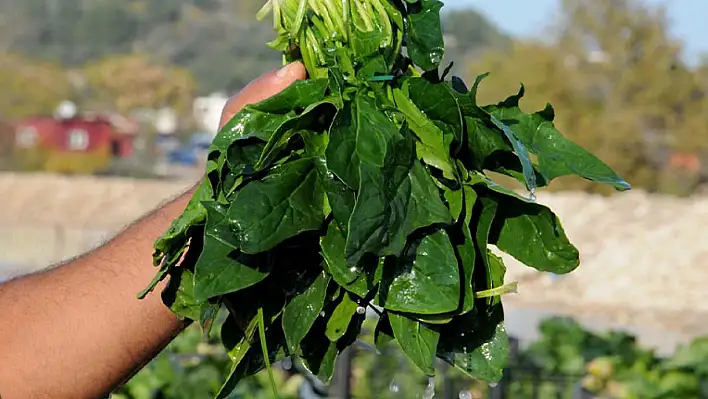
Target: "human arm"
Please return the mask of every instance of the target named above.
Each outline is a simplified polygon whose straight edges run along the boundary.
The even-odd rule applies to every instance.
[[[101,398],[128,378],[150,360],[186,326],[163,304],[159,294],[165,283],[141,301],[136,296],[151,280],[156,271],[152,264],[153,243],[184,209],[192,194],[192,189],[130,226],[105,245],[73,260],[45,271],[22,277],[0,285],[0,395],[1,399],[68,398]],[[296,80],[305,78],[305,71],[301,64],[292,64],[281,70],[261,76],[229,101],[222,114],[222,125],[246,104],[258,102],[277,93]]]

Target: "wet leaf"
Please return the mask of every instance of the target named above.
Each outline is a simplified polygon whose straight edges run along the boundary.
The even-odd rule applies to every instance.
[[[284,240],[305,231],[319,229],[324,220],[323,210],[324,193],[312,159],[305,158],[287,163],[272,172],[262,180],[249,183],[237,193],[231,206],[228,211],[228,217],[238,238],[240,249],[246,253],[257,253],[269,250]]]
[[[422,314],[439,314],[454,311],[458,307],[460,295],[460,282],[458,265],[454,250],[448,235],[445,231],[440,230],[423,238],[418,245],[414,246],[410,249],[410,254],[393,263],[384,266],[384,281],[381,285],[379,293],[382,306],[389,310]]]
[[[389,312],[390,325],[393,331],[393,335],[403,351],[424,373],[431,376],[435,374],[434,364],[437,347],[440,336],[439,332],[432,329],[423,323],[398,314]]]
[[[323,271],[309,288],[301,294],[295,297],[284,307],[282,321],[284,334],[289,349],[291,353],[298,353],[300,343],[319,316],[324,304],[330,277]]]

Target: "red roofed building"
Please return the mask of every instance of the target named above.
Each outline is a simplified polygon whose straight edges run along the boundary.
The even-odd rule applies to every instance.
[[[138,130],[138,124],[126,118],[118,116],[94,115],[79,115],[69,118],[58,118],[50,116],[35,117],[14,124],[14,145],[16,157],[25,169],[34,169],[62,173],[94,173],[106,170],[113,159],[129,157],[132,153],[134,140]]]

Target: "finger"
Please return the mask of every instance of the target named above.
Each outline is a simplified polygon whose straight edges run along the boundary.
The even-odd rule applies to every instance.
[[[250,83],[237,94],[229,99],[222,112],[220,122],[220,127],[227,123],[234,115],[247,105],[257,103],[270,97],[282,91],[295,81],[306,79],[307,75],[306,70],[303,64],[299,62],[293,62],[275,71],[264,74]]]

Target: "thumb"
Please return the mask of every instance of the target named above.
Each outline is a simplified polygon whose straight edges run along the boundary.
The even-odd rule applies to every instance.
[[[229,99],[222,112],[220,122],[220,127],[226,124],[234,115],[240,111],[247,105],[257,103],[279,93],[297,80],[303,80],[307,78],[306,70],[303,64],[299,62],[293,62],[277,70],[265,74],[254,80],[250,83],[237,94]]]

